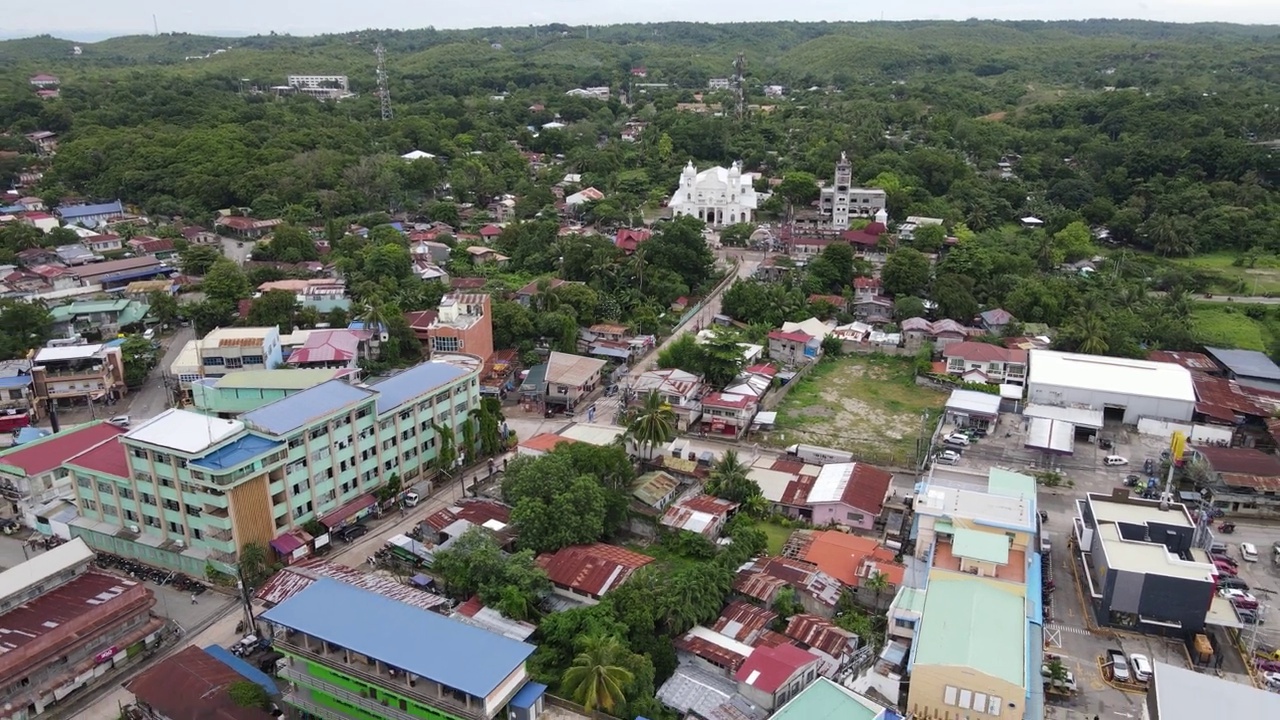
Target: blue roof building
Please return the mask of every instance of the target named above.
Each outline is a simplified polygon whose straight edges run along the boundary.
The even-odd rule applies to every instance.
[[[77,224],[87,227],[92,227],[107,219],[125,214],[121,201],[117,200],[110,203],[75,205],[58,208],[57,213],[65,222]]]
[[[533,720],[541,714],[545,687],[531,682],[524,664],[536,647],[325,577],[260,616],[271,625],[274,648],[285,655],[287,664],[278,674],[294,686],[282,699],[293,707],[327,718],[364,718],[490,720],[500,715]]]

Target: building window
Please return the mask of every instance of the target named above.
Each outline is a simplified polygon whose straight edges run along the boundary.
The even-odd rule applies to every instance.
[[[77,485],[82,488],[88,489],[92,486],[90,481],[87,477],[77,476]]]
[[[263,364],[263,356],[244,356],[242,359],[243,364],[254,364],[259,365]]]
[[[203,534],[201,530],[197,528],[192,528],[191,535],[194,540],[203,540]]]
[[[154,496],[147,493],[140,493],[141,503],[148,505],[156,505],[156,499]]]
[[[124,509],[124,516],[127,521],[134,522],[138,521],[138,516],[133,510]]]
[[[243,363],[242,358],[225,358],[225,365],[226,369],[240,369],[243,367]]]
[[[132,490],[128,488],[121,487],[119,490],[119,495],[122,499],[129,500],[134,500],[134,495]]]
[[[168,531],[172,533],[182,533],[182,526],[178,523],[174,521],[168,521],[167,524]]]
[[[434,352],[447,353],[461,351],[463,344],[460,338],[449,336],[432,336],[432,348]]]
[[[97,487],[99,494],[112,495],[113,493],[113,485],[109,483],[101,481],[97,481]]]
[[[87,498],[81,498],[81,505],[85,510],[92,511],[96,511],[97,507],[96,503],[92,500]]]
[[[107,504],[103,504],[102,509],[104,515],[114,517],[118,516],[118,512],[117,508],[113,505]]]
[[[158,528],[162,527],[159,519],[154,516],[143,514],[144,524],[150,527]]]
[[[224,359],[221,357],[212,357],[204,357],[203,362],[204,366],[208,367],[217,366],[224,366]]]

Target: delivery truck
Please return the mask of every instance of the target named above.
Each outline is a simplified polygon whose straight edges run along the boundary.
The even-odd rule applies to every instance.
[[[809,464],[823,465],[828,464],[853,462],[853,456],[851,452],[804,444],[795,444],[786,449],[787,454]]]

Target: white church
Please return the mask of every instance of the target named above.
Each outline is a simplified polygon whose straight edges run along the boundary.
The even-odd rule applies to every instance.
[[[691,160],[681,173],[679,187],[670,200],[668,206],[676,217],[687,215],[695,216],[710,225],[719,226],[751,221],[759,199],[753,186],[754,173],[742,173],[740,164],[736,162],[729,168],[714,167],[698,172]]]

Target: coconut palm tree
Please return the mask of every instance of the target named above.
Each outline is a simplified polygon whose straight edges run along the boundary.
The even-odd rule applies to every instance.
[[[653,450],[656,446],[669,442],[675,437],[677,418],[669,405],[668,405],[655,390],[645,395],[641,405],[629,412],[626,435],[639,446],[647,448],[646,458],[651,458]]]
[[[881,596],[883,592],[889,589],[890,585],[888,577],[885,573],[878,571],[874,571],[866,580],[863,584],[863,586],[874,593],[874,607],[879,609]]]
[[[1078,319],[1074,330],[1078,340],[1077,352],[1088,354],[1105,354],[1109,348],[1106,338],[1106,330],[1104,322],[1098,314],[1089,312]]]
[[[618,637],[613,635],[594,635],[582,639],[582,651],[575,658],[572,666],[565,671],[561,682],[572,697],[588,711],[599,710],[609,714],[626,702],[624,689],[635,677],[622,664],[628,652]]]

